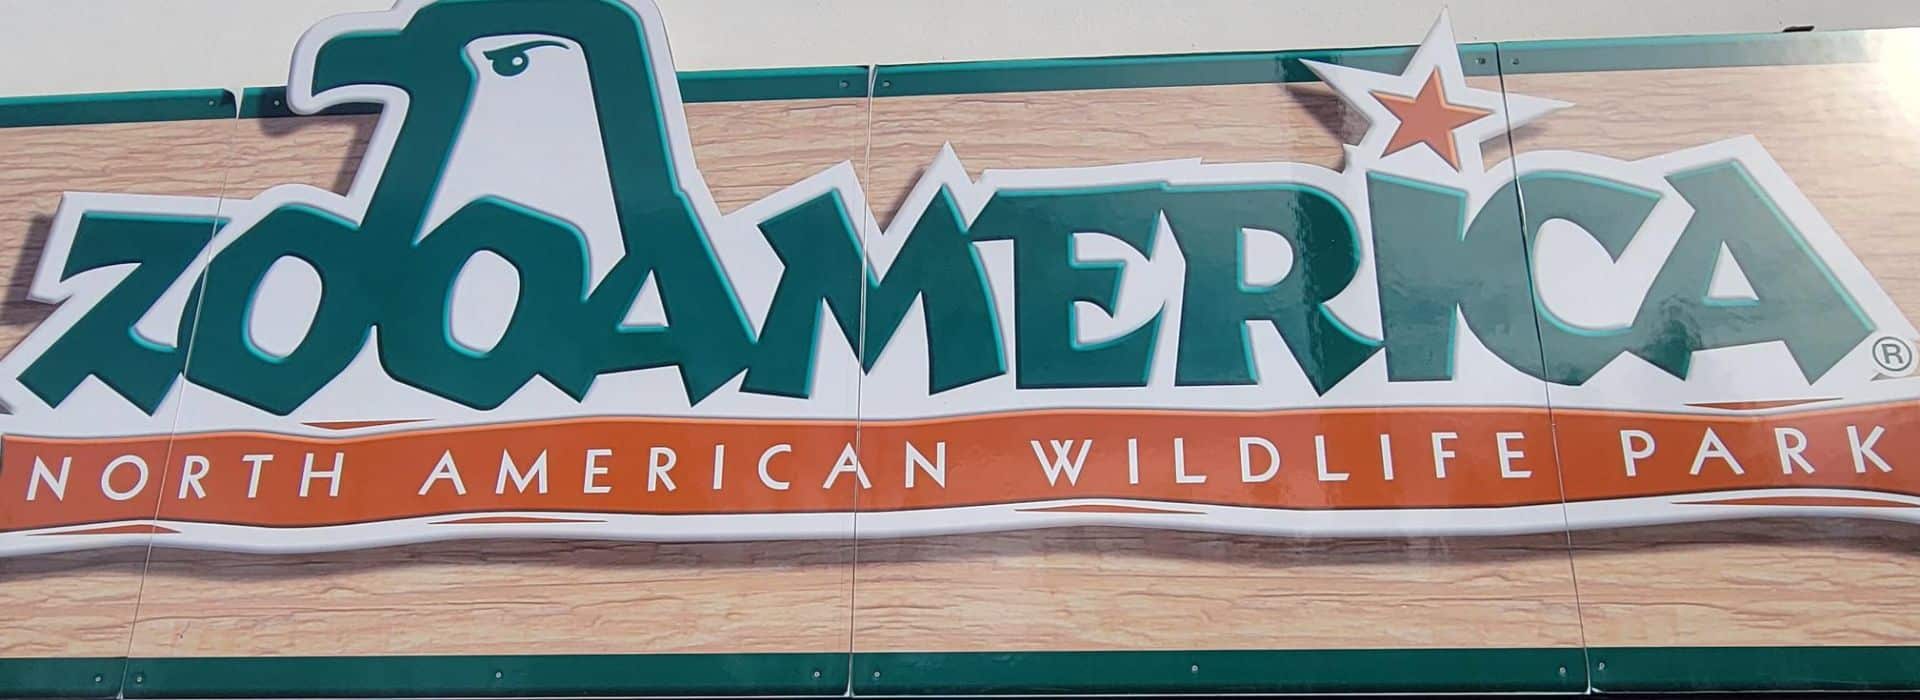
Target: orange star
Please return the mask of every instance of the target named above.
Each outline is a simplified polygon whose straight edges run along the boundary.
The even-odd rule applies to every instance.
[[[1425,144],[1457,171],[1460,167],[1458,150],[1453,133],[1455,129],[1489,115],[1492,111],[1455,105],[1447,101],[1439,72],[1436,68],[1414,98],[1375,91],[1370,93],[1400,121],[1382,156],[1389,155],[1418,144]]]

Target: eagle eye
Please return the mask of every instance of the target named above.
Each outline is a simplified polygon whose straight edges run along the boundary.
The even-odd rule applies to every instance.
[[[566,45],[559,42],[547,40],[534,40],[486,51],[481,54],[489,61],[491,70],[502,77],[512,77],[523,73],[531,64],[528,52],[537,48],[550,46],[566,48]]]

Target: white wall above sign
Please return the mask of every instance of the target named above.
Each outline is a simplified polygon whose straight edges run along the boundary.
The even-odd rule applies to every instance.
[[[1442,9],[1452,12],[1462,42],[1592,37],[1771,32],[1799,24],[1824,30],[1920,26],[1920,4],[1904,0],[1688,0],[1620,0],[1604,3],[1544,4],[1529,0],[1355,0],[1344,2],[1249,0],[960,0],[662,0],[661,12],[674,29],[677,65],[683,70],[912,63],[1051,57],[1274,50],[1404,44],[1408,36],[1417,36]],[[0,72],[0,96],[268,85],[278,84],[295,41],[305,29],[327,16],[387,8],[386,0],[9,0],[0,29],[0,61],[9,66],[34,66],[34,70]],[[105,50],[74,51],[83,44]]]

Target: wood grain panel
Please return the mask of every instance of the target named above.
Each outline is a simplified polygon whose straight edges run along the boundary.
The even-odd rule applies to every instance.
[[[1769,151],[1909,317],[1920,310],[1920,246],[1913,242],[1920,225],[1920,133],[1920,88],[1909,76],[1895,77],[1878,63],[1506,76],[1508,90],[1574,102],[1574,106],[1514,132],[1519,152],[1550,149],[1578,150],[1634,160],[1739,136],[1753,136]],[[1490,163],[1505,145],[1494,142],[1487,151]]]
[[[1297,83],[1114,90],[1095,90],[884,98],[874,101],[871,173],[866,185],[877,216],[886,221],[943,144],[951,143],[970,174],[977,177],[982,169],[1091,166],[1198,157],[1210,162],[1294,161],[1338,168],[1342,158],[1342,142],[1357,141],[1366,124],[1323,85]]]
[[[147,552],[145,548],[121,548],[18,557],[0,558],[0,657],[87,656],[120,656],[126,653]]]
[[[1094,649],[1157,649],[1574,646],[1580,643],[1564,536],[1355,540],[1290,539],[1122,529],[1074,528],[984,535],[860,542],[855,593],[856,651],[956,651]]]
[[[0,129],[0,185],[0,270],[7,284],[6,296],[0,300],[0,354],[9,351],[51,311],[51,306],[27,300],[28,290],[63,191],[218,196],[224,175],[222,164],[232,130],[232,121],[203,121]]]
[[[1574,106],[1514,132],[1518,152],[1568,148],[1632,160],[1749,134],[1768,150],[1908,316],[1920,310],[1920,195],[1920,88],[1907,64],[1851,64],[1549,74],[1505,76],[1509,91],[1570,101]],[[1594,645],[1682,645],[1911,644],[1920,634],[1920,527],[1864,522],[1761,521],[1752,523],[1678,526],[1573,534],[1587,640]]]
[[[687,105],[687,118],[693,141],[695,157],[722,212],[730,212],[847,160],[859,169],[863,165],[867,146],[868,100],[846,99],[740,103],[707,103]]]
[[[54,307],[29,300],[27,295],[63,191],[106,192],[216,196],[222,191],[223,163],[232,131],[231,120],[0,129],[0,236],[0,277],[8,285],[0,304],[0,354],[9,351],[50,313]],[[125,654],[140,587],[140,575],[146,552],[141,547],[0,559],[0,656],[115,656]]]
[[[264,556],[156,549],[149,569],[132,651],[135,656],[316,655],[843,651],[847,648],[848,543],[839,541],[762,543],[660,544],[530,540],[492,540],[419,545],[312,555]]]
[[[1920,529],[1911,525],[1865,521],[1800,519],[1729,522],[1574,533],[1583,619],[1588,643],[1597,646],[1911,645],[1920,635]]]

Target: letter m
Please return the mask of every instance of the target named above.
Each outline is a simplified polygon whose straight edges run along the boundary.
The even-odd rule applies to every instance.
[[[912,228],[898,255],[882,277],[868,266],[858,233],[837,193],[822,195],[764,222],[760,228],[785,267],[759,337],[754,360],[742,385],[745,391],[797,397],[808,396],[817,353],[816,341],[823,304],[850,346],[860,352],[863,371],[874,367],[913,305],[920,304],[925,319],[929,360],[929,392],[936,393],[1002,374],[1006,370],[993,301],[984,270],[950,194],[942,188]],[[863,348],[860,327],[863,278],[865,283],[865,332]]]

